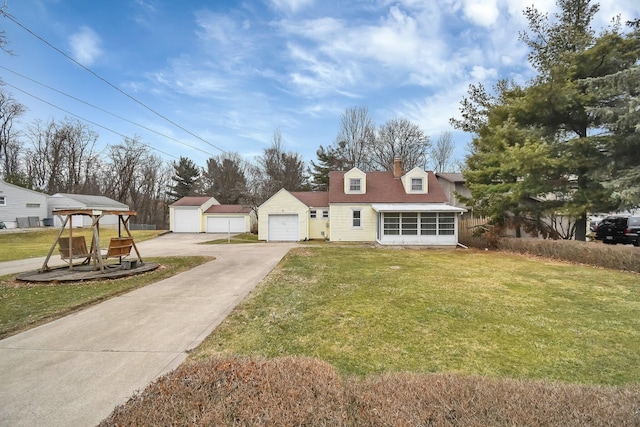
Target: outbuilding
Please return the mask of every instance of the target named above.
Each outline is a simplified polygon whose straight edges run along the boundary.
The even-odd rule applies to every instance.
[[[60,227],[62,223],[60,217],[56,215],[56,211],[64,210],[67,211],[71,210],[122,211],[129,211],[129,206],[125,204],[105,196],[63,193],[57,193],[49,197],[48,206],[49,216],[53,217],[55,226]],[[92,227],[92,222],[91,217],[84,215],[79,215],[72,219],[73,227]],[[114,228],[118,226],[118,215],[106,215],[100,220],[100,225]]]

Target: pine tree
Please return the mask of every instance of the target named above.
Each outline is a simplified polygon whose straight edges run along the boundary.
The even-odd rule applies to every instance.
[[[172,201],[175,201],[187,196],[197,196],[200,192],[200,170],[193,161],[186,157],[181,156],[178,162],[173,162],[174,173],[171,179],[174,183],[174,184],[170,186],[170,190],[167,194]]]

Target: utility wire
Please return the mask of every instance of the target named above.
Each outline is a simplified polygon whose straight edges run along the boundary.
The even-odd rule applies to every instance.
[[[67,110],[53,104],[28,92],[21,89],[7,82],[2,83],[22,93],[40,101],[50,106],[60,110],[81,120],[106,130],[122,137],[128,139],[129,137],[116,131],[112,129],[80,116]],[[141,142],[144,145],[151,149],[159,152],[167,156],[177,159],[180,159],[174,155],[161,150],[148,144]],[[204,152],[203,150],[197,149],[199,150]]]
[[[132,121],[126,118],[101,108],[83,100],[59,90],[47,85],[30,78],[22,74],[0,65],[0,68],[53,91],[98,110],[146,130],[168,139],[186,146],[192,149],[200,151],[212,156],[213,154],[191,145],[167,135],[145,126]]]
[[[165,116],[116,86],[92,70],[82,64],[46,40],[42,37],[38,35],[15,19],[14,17],[5,11],[0,9],[0,13],[5,17],[62,55],[66,58],[108,85],[130,99],[161,118],[197,139],[226,154],[228,154],[225,150],[209,142],[203,138],[197,135]]]

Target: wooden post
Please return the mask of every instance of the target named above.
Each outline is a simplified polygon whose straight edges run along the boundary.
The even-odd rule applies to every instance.
[[[48,254],[44,262],[42,268],[38,272],[42,273],[49,270],[48,263],[49,260],[54,250],[56,245],[57,245],[61,235],[69,218],[68,215],[63,222],[62,226],[59,231],[53,244],[50,249]],[[62,220],[61,216],[57,216]]]

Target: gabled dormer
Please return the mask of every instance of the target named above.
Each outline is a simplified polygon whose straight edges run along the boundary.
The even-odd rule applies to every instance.
[[[428,173],[418,167],[416,167],[401,177],[401,178],[404,189],[407,194],[424,194],[428,193]]]
[[[366,194],[366,174],[362,171],[356,167],[355,167],[348,171],[344,175],[344,194]]]

